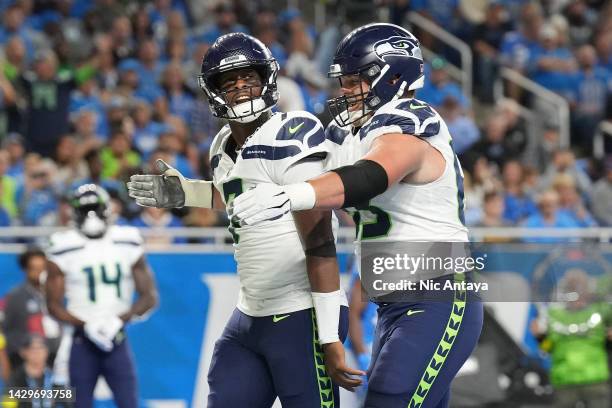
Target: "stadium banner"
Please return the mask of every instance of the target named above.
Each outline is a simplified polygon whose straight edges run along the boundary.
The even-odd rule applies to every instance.
[[[136,359],[141,406],[153,408],[170,408],[205,407],[208,390],[206,376],[214,344],[236,304],[239,285],[233,253],[194,253],[182,250],[175,251],[156,251],[148,254],[148,259],[153,269],[160,295],[160,304],[144,321],[131,324],[128,329],[128,337]],[[550,245],[530,244],[529,248],[510,245],[501,245],[488,248],[487,271],[505,287],[530,292],[533,288],[533,279],[542,277],[542,284],[548,282],[548,270],[558,273],[560,264],[566,263],[574,270],[580,267],[580,260],[588,261],[593,259],[592,249],[587,250],[578,246],[566,251],[552,251]],[[506,302],[495,301],[487,303],[499,322],[516,342],[526,349],[536,353],[536,346],[527,329],[534,307],[528,302]],[[0,300],[13,287],[22,282],[24,276],[17,265],[17,253],[0,251]],[[585,267],[586,274],[601,279],[602,267],[608,277],[612,260],[612,250],[609,245],[599,245],[597,251],[597,267]],[[341,271],[348,271],[352,255],[344,253],[340,257]],[[350,280],[349,273],[343,273],[343,283],[346,288]]]

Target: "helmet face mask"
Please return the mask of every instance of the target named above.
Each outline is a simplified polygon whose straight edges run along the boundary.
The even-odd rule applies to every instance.
[[[198,83],[208,99],[212,114],[217,117],[242,123],[248,123],[254,121],[263,113],[273,108],[278,100],[278,94],[276,80],[279,68],[277,63],[265,45],[253,37],[240,33],[234,33],[222,36],[213,44],[205,56],[202,65],[201,73],[198,77]],[[248,80],[243,81],[249,86],[238,89],[223,89],[223,84],[219,83],[224,74],[253,71],[259,75],[259,84],[248,85]],[[249,100],[236,104],[232,103],[236,97],[230,94],[241,91],[248,92]]]
[[[108,227],[111,211],[109,203],[110,199],[108,194],[105,190],[98,186],[93,184],[87,184],[78,187],[70,201],[73,212],[73,218],[77,227],[83,234],[89,238],[100,238],[105,234]]]
[[[386,103],[405,96],[406,92],[423,87],[424,80],[422,56],[418,40],[409,32],[403,28],[392,24],[376,23],[363,26],[354,30],[342,39],[338,47],[328,74],[331,78],[340,78],[356,75],[368,84],[368,90],[363,89],[363,81],[360,92],[328,100],[329,111],[340,126],[361,126],[369,118],[370,114]],[[361,114],[355,113],[353,97],[362,100]]]
[[[351,126],[356,127],[360,126],[368,119],[371,112],[367,104],[368,98],[371,98],[368,81],[360,75],[354,75],[351,74],[338,77],[341,88],[350,91],[338,97],[330,99],[327,101],[330,112],[340,126]]]

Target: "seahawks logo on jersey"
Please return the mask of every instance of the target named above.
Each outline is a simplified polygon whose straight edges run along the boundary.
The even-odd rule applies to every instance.
[[[400,56],[422,58],[418,41],[414,38],[406,39],[408,38],[397,36],[393,36],[386,39],[376,42],[374,46],[374,50],[376,54],[381,60],[385,61],[385,57],[392,56]]]

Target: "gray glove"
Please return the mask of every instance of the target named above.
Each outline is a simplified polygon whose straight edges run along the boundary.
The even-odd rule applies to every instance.
[[[135,199],[136,203],[140,206],[162,208],[179,208],[185,206],[185,193],[182,186],[182,174],[162,160],[158,159],[155,164],[162,175],[132,175],[127,185],[129,196]]]

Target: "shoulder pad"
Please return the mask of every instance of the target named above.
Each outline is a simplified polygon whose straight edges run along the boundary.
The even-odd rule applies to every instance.
[[[351,135],[351,131],[350,127],[340,127],[336,122],[332,120],[328,125],[325,131],[326,140],[328,140],[338,145],[342,145],[347,136]]]
[[[75,230],[68,230],[54,233],[50,236],[47,248],[46,249],[47,254],[53,256],[57,256],[83,248],[87,239]]]
[[[214,137],[212,142],[210,146],[209,153],[211,158],[216,154],[221,153],[222,144],[226,138],[231,132],[227,124],[221,128]]]
[[[397,101],[387,104],[377,111],[370,122],[359,131],[362,139],[370,132],[376,131],[378,129],[394,127],[396,132],[421,137],[431,137],[439,134],[440,124],[440,117],[436,112],[428,103],[415,99]]]
[[[299,111],[277,114],[268,122],[263,126],[269,126],[256,141],[256,144],[252,144],[243,149],[241,154],[243,159],[261,158],[267,160],[279,160],[302,155],[306,152],[319,149],[325,140],[325,133],[321,122],[313,115],[307,112]]]
[[[219,131],[214,137],[209,150],[209,159],[211,170],[214,170],[218,166],[222,153],[222,147],[223,143],[230,132],[229,125],[225,124]]]
[[[322,123],[313,115],[304,111],[295,111],[287,113],[282,113],[280,127],[276,134],[275,141],[281,142],[276,144],[282,145],[282,141],[298,141],[308,147],[313,147],[323,142],[325,138]]]
[[[143,240],[142,236],[137,228],[130,226],[122,226],[114,225],[109,228],[109,233],[110,237],[114,244],[121,244],[135,246],[137,247],[143,245]]]

